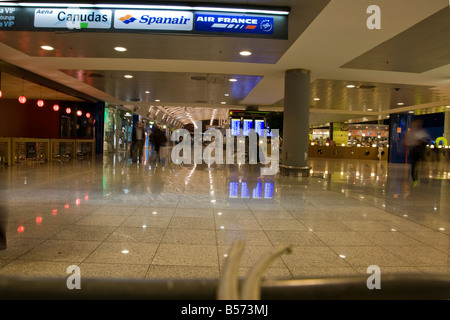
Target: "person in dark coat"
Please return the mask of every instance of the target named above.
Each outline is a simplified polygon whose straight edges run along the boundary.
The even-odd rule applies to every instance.
[[[150,136],[150,142],[152,143],[155,153],[157,161],[160,161],[160,149],[163,144],[167,141],[167,139],[164,133],[160,128],[161,127],[157,126],[156,127],[154,131]]]
[[[418,163],[424,159],[425,154],[426,150],[426,146],[430,141],[430,136],[426,130],[422,126],[422,121],[419,119],[415,119],[412,123],[411,128],[406,136],[406,141],[409,148],[411,163],[411,177],[413,181],[414,185],[417,185],[418,177]]]

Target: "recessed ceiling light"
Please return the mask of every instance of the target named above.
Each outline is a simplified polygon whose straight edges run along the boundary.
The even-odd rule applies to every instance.
[[[155,102],[160,102],[160,100],[159,99],[155,99]]]
[[[369,108],[368,107],[367,111],[373,111],[373,109]]]
[[[150,94],[150,91],[146,90],[148,91],[145,91],[146,94]]]
[[[239,54],[242,56],[248,56],[252,55],[252,52],[245,50],[243,52],[242,50]]]
[[[54,48],[50,46],[46,45],[44,45],[40,47],[42,48],[42,49],[50,51],[55,49]]]
[[[238,80],[234,78],[230,78],[229,81],[231,82],[235,82]]]
[[[347,85],[347,88],[354,88],[356,86],[354,85]]]
[[[222,101],[221,104],[226,104],[226,102]]]
[[[398,105],[404,105],[404,103],[400,102],[398,103],[396,104]]]
[[[120,52],[124,52],[128,50],[127,49],[123,47],[116,47],[113,49]]]
[[[410,112],[407,112],[411,114],[415,112],[413,111],[409,111]]]
[[[228,97],[230,95],[227,93],[225,93],[224,96]],[[446,106],[449,107],[450,109],[450,106]]]
[[[134,77],[131,75],[124,75],[125,78],[130,79]]]
[[[315,101],[319,101],[321,99],[319,98],[314,98]]]
[[[446,107],[446,108],[450,108],[450,105],[449,105],[447,106]]]

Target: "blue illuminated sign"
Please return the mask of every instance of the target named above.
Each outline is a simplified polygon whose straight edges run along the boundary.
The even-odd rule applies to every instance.
[[[248,187],[247,182],[242,182],[241,187],[241,197],[244,198],[250,198],[249,190]]]
[[[264,34],[269,35],[274,33],[274,20],[272,17],[260,16],[249,16],[244,14],[240,15],[218,14],[196,13],[195,16],[195,31],[212,32],[228,32],[235,33],[258,34]]]
[[[229,198],[238,198],[239,192],[239,182],[235,181],[235,182],[230,181],[229,186]]]
[[[273,182],[267,182],[265,183],[264,184],[264,198],[267,199],[272,199],[273,197],[273,186],[274,188]]]
[[[256,133],[260,136],[264,136],[264,120],[255,120],[255,129]]]
[[[253,120],[251,120],[245,119],[243,125],[243,134],[246,136],[248,136],[250,132],[251,128],[252,130]]]
[[[262,183],[260,182],[258,182],[256,188],[254,188],[252,194],[253,198],[258,198],[260,199],[262,195]]]
[[[231,135],[240,135],[241,127],[241,123],[240,119],[232,119],[231,122]]]
[[[31,4],[0,1],[0,30],[13,31],[46,31],[66,29],[80,29],[95,32],[99,29],[103,32],[146,33],[151,33],[212,34],[219,36],[269,38],[272,39],[288,39],[288,9],[280,8],[272,10],[261,9],[257,7],[240,9],[234,8],[214,8],[198,6],[174,6],[148,5],[132,6],[118,5],[58,3],[51,3]]]

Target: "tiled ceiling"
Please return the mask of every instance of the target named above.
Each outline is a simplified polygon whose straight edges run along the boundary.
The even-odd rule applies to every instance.
[[[410,106],[429,102],[442,101],[444,97],[430,86],[419,86],[399,84],[366,82],[317,79],[311,84],[311,105],[316,109],[329,109],[330,105],[333,110],[359,111],[362,112],[383,112],[381,111],[393,112],[397,109],[406,106]],[[319,97],[320,100],[314,100]]]
[[[34,100],[44,99],[45,100],[53,100],[76,101],[80,102],[84,100],[75,96],[63,93],[63,92],[53,89],[39,83],[34,82],[26,80],[23,78],[17,77],[4,72],[1,72],[1,85],[0,90],[2,90],[2,99],[16,99],[23,94],[27,99]]]
[[[90,85],[108,94],[128,103],[154,103],[156,99],[169,103],[207,104],[210,105],[226,103],[227,104],[237,104],[240,100],[244,99],[255,86],[260,81],[261,77],[248,75],[234,75],[191,73],[161,72],[123,71],[81,70],[62,70],[73,77]],[[172,89],[177,87],[177,91]],[[234,82],[229,80],[237,80]]]
[[[393,71],[404,72],[419,73],[450,64],[450,12],[449,8],[444,8],[426,19],[358,57],[342,66],[344,68]]]

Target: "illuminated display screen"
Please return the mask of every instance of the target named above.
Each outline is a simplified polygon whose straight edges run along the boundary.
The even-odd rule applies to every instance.
[[[267,199],[272,199],[273,197],[273,183],[269,183],[268,182],[264,183],[264,198]]]
[[[258,182],[256,188],[254,189],[253,190],[252,194],[253,198],[261,198],[262,194],[262,183],[260,182]]]
[[[242,182],[241,187],[241,197],[244,198],[250,198],[249,190],[248,189],[247,182]]]
[[[240,135],[241,131],[241,123],[240,119],[232,119],[231,122],[231,135]]]
[[[264,120],[255,120],[255,129],[256,133],[260,136],[264,136]]]
[[[274,193],[274,182],[264,182],[264,184],[259,179],[253,189],[249,190],[249,185],[247,181],[244,181],[240,183],[236,181],[229,181],[229,198],[234,198],[251,199],[249,198],[258,199],[273,199]]]
[[[231,182],[230,180],[229,187],[229,198],[238,198],[239,192],[239,182]]]
[[[248,136],[253,125],[253,120],[245,119],[243,125],[243,134],[246,136]]]

